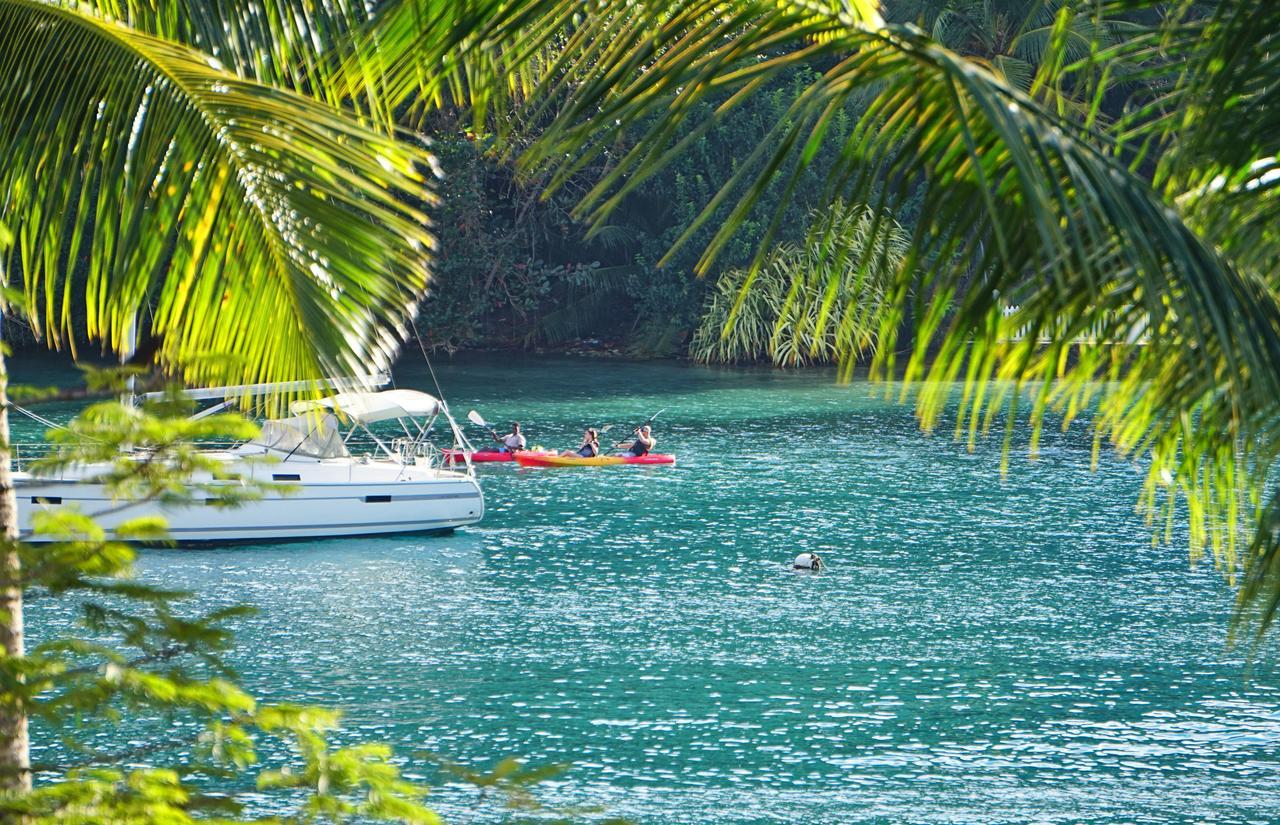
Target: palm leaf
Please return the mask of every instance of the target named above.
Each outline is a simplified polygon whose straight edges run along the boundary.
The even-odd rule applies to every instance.
[[[838,201],[828,209],[811,212],[809,237],[801,245],[783,244],[772,250],[755,279],[748,284],[749,270],[733,270],[721,276],[712,291],[699,326],[691,340],[688,352],[694,359],[706,363],[734,363],[770,360],[779,367],[830,363],[850,353],[860,353],[874,347],[884,295],[884,287],[907,254],[908,234],[890,218],[878,217],[865,208]],[[878,221],[884,221],[888,231],[879,232]]]
[[[1280,148],[1280,60],[1276,56],[1280,47],[1280,6],[1260,0],[1213,5],[1207,14],[1202,7],[1188,4],[1164,25],[1132,40],[1099,58],[1142,64],[1141,81],[1156,91],[1124,122],[1126,143],[1144,147],[1139,157],[1155,154],[1160,158],[1156,182],[1186,210],[1204,236],[1214,238],[1237,263],[1272,278],[1277,249],[1273,229],[1280,214],[1275,192],[1277,184],[1276,158]],[[1145,6],[1132,0],[1123,7]]]
[[[1208,6],[1183,3],[1162,27],[1115,50],[1115,56],[1143,65],[1142,80],[1158,91],[1125,122],[1125,140],[1142,148],[1138,158],[1158,152],[1157,182],[1187,215],[1190,223],[1257,281],[1256,289],[1270,299],[1277,286],[1276,265],[1280,260],[1280,240],[1275,229],[1280,216],[1280,175],[1275,160],[1280,154],[1280,61],[1276,56],[1280,47],[1280,7],[1264,0],[1244,0]],[[1259,635],[1273,624],[1280,602],[1280,499],[1264,482],[1277,459],[1276,402],[1273,392],[1274,372],[1243,362],[1240,392],[1233,396],[1233,418],[1222,418],[1221,468],[1206,479],[1227,502],[1225,541],[1234,542],[1236,522],[1256,520],[1238,618],[1256,617]],[[1258,349],[1273,350],[1273,342],[1266,337],[1254,343]]]
[[[16,236],[5,252],[8,273],[28,294],[34,327],[54,343],[73,345],[78,331],[120,350],[136,320],[163,340],[158,358],[189,382],[255,382],[367,371],[387,366],[425,280],[432,241],[419,206],[433,198],[424,175],[432,159],[422,148],[365,129],[330,107],[240,78],[222,69],[210,57],[97,16],[30,0],[0,0],[0,149],[5,157],[0,215]]]
[[[90,0],[86,4],[62,0],[59,4],[70,9],[89,8],[104,18],[116,20],[140,32],[192,47],[217,59],[226,69],[240,77],[291,90],[335,104],[358,102],[366,98],[349,98],[342,63],[350,55],[358,33],[369,27],[376,5],[344,0],[170,0],[159,4],[153,0]]]
[[[340,63],[341,92],[354,99],[368,99],[388,118],[413,118],[411,113],[449,106],[470,110],[475,131],[494,129],[510,134],[520,120],[512,116],[543,79],[556,73],[560,55],[584,11],[580,3],[558,0],[388,0],[380,4],[371,20],[353,37],[339,44],[334,53]],[[504,114],[502,118],[489,118],[492,113]]]

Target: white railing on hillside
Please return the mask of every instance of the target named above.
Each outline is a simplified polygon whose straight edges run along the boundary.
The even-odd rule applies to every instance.
[[[1151,339],[1150,330],[1146,328],[1145,322],[1140,326],[1141,331],[1134,341],[1120,341],[1105,339],[1105,324],[1100,321],[1096,321],[1083,333],[1072,338],[1070,344],[1112,344],[1133,343],[1139,345],[1148,345]],[[1020,327],[1013,335],[1001,340],[1011,342],[1024,341],[1030,330],[1030,324]],[[1052,335],[1042,329],[1036,343],[1045,344],[1051,343],[1055,340]],[[1004,318],[1009,318],[1013,316],[1019,311],[1020,306],[1003,306],[1002,313]]]

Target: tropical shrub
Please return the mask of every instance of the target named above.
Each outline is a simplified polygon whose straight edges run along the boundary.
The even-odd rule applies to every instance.
[[[775,248],[757,272],[745,268],[728,271],[716,282],[689,348],[691,357],[705,363],[741,363],[767,360],[784,367],[833,362],[846,352],[867,350],[874,347],[888,277],[900,266],[908,251],[909,236],[890,216],[878,215],[868,207],[837,201],[828,213],[814,211],[810,215],[813,226],[807,238],[800,244],[784,243]]]

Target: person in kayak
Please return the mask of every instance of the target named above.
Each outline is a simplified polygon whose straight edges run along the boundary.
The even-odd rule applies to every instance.
[[[598,432],[593,428],[587,428],[584,432],[583,441],[576,451],[572,451],[566,450],[561,452],[561,456],[576,456],[586,458],[598,456],[600,452],[600,448],[598,440]]]
[[[649,425],[644,425],[636,430],[637,439],[624,455],[630,457],[640,457],[646,455],[652,451],[656,444],[656,440],[651,434],[651,429]]]
[[[500,439],[495,435],[493,439],[501,445],[499,451],[509,453],[526,449],[526,440],[521,431],[519,422],[513,422],[511,432]]]

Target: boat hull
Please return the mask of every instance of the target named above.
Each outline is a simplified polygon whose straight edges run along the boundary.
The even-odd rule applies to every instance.
[[[447,531],[479,522],[484,514],[484,498],[474,478],[462,473],[435,470],[410,472],[416,468],[401,468],[400,477],[360,465],[344,473],[324,473],[315,467],[299,468],[284,464],[271,467],[278,475],[302,477],[281,479],[281,488],[268,490],[260,499],[243,502],[232,508],[218,503],[217,483],[208,478],[197,502],[185,503],[140,502],[132,503],[113,502],[104,487],[88,478],[36,479],[21,473],[15,475],[21,537],[29,541],[51,540],[33,533],[33,517],[39,510],[72,507],[91,516],[113,536],[115,527],[137,518],[158,516],[167,520],[169,537],[180,542],[236,542]]]
[[[590,457],[535,454],[524,452],[517,452],[514,459],[523,467],[559,467],[592,466],[651,465],[671,465],[675,463],[675,456],[666,454],[651,454],[637,457],[625,456],[600,456]]]

